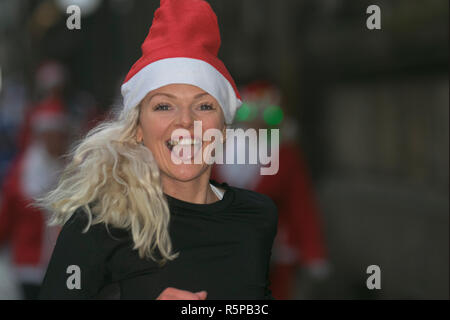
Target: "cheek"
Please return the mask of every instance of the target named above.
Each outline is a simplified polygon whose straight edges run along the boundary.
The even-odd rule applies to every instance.
[[[222,131],[225,126],[225,121],[223,117],[219,113],[217,114],[212,114],[207,116],[200,119],[202,122],[202,127],[203,131],[208,130],[206,129],[214,128]]]
[[[156,119],[156,117],[145,117],[141,123],[141,132],[144,142],[147,146],[147,147],[151,148],[155,142],[161,140],[165,135],[168,125],[163,119]]]
[[[156,135],[161,131],[162,127],[164,127],[164,117],[158,116],[158,114],[153,113],[148,110],[146,110],[143,114],[141,118],[143,133],[148,136],[153,134]]]

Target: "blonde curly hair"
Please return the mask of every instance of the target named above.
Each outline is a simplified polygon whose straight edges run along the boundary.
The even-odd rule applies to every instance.
[[[136,135],[141,105],[134,108],[111,113],[113,120],[105,120],[89,132],[84,139],[76,143],[68,155],[70,161],[61,174],[57,187],[40,198],[35,198],[34,206],[48,210],[52,213],[48,225],[64,225],[79,207],[83,208],[88,217],[88,224],[82,232],[87,232],[91,225],[101,223],[115,227],[130,230],[134,243],[134,249],[138,249],[140,258],[149,258],[161,264],[178,257],[178,253],[174,254],[168,230],[170,215],[167,200],[163,192],[160,177],[160,172],[151,152],[148,148],[136,141]],[[156,248],[161,258],[156,258],[155,253]]]

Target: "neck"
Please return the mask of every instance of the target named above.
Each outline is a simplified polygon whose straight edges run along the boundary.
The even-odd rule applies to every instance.
[[[214,192],[211,189],[209,181],[211,170],[209,167],[204,173],[197,178],[189,181],[183,181],[177,180],[171,177],[161,173],[161,180],[163,188],[164,193],[174,198],[187,202],[198,204],[208,204],[217,201],[218,199]]]

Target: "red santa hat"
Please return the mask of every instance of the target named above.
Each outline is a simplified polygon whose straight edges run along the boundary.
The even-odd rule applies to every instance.
[[[149,92],[165,85],[178,83],[195,85],[211,95],[218,101],[224,113],[226,123],[231,124],[237,109],[241,104],[241,98],[233,80],[223,63],[217,56],[221,41],[217,18],[209,4],[202,0],[160,0],[160,7],[156,10],[150,30],[142,46],[142,56],[132,67],[126,77],[121,89],[124,100],[124,109],[136,107]]]
[[[32,110],[30,122],[31,122],[31,127],[34,132],[41,132],[51,130],[67,130],[67,116],[63,104],[59,98],[52,97],[45,100],[41,103],[33,110]]]

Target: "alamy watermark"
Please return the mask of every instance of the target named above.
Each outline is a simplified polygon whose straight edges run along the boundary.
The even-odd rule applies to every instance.
[[[79,266],[77,265],[71,265],[67,267],[66,272],[66,273],[71,275],[66,279],[66,285],[69,290],[77,289],[81,289],[81,270]]]
[[[75,5],[71,5],[67,7],[66,12],[69,15],[66,21],[66,26],[69,30],[73,30],[75,29],[80,30],[81,28],[81,10],[79,6]]]
[[[366,13],[371,15],[366,19],[366,26],[369,30],[373,30],[375,29],[380,30],[381,28],[381,10],[379,6],[377,5],[371,5],[367,7],[366,12]]]
[[[371,275],[367,278],[366,283],[366,285],[369,290],[377,289],[381,289],[381,270],[379,266],[377,265],[371,265],[367,267],[366,273]]]
[[[174,164],[199,164],[203,163],[210,164],[261,164],[260,175],[273,175],[277,173],[279,169],[279,129],[260,129],[258,130],[251,128],[244,130],[240,128],[234,129],[226,129],[225,136],[221,130],[214,128],[207,129],[202,135],[202,121],[194,121],[194,132],[192,137],[190,131],[186,129],[179,128],[173,131],[170,140],[166,141],[167,146],[171,152],[171,159]],[[257,146],[257,148],[246,148],[246,150],[241,150],[235,156],[235,143],[242,145],[253,146]],[[226,148],[226,153],[224,153],[224,145]],[[208,144],[203,148],[204,143]]]

